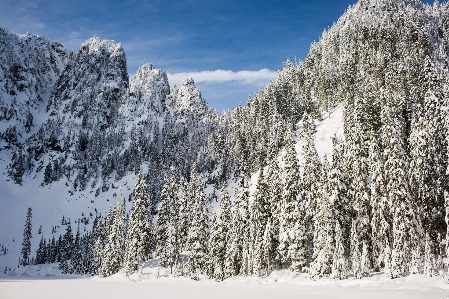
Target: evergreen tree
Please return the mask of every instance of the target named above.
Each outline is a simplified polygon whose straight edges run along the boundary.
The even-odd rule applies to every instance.
[[[283,188],[284,192],[282,196],[282,208],[280,216],[279,245],[278,250],[281,256],[281,262],[291,261],[292,265],[292,269],[301,271],[309,262],[309,254],[307,246],[307,238],[305,218],[306,218],[306,202],[300,192],[300,177],[294,145],[294,141],[290,138],[287,143],[286,148],[286,153],[284,157],[284,181]]]
[[[192,214],[192,222],[188,234],[187,241],[189,252],[188,268],[193,278],[197,278],[197,275],[202,272],[205,268],[206,257],[208,252],[207,247],[209,239],[209,216],[210,210],[209,206],[210,204],[204,193],[204,183],[201,175],[197,175],[194,167],[191,176],[191,192],[194,202]]]
[[[225,259],[225,278],[241,274],[244,274],[244,249],[247,238],[248,208],[249,193],[246,175],[242,171],[238,184],[239,189],[235,188],[235,195],[232,210],[232,217],[230,227],[228,234],[229,242],[228,240]]]
[[[92,274],[98,274],[102,267],[103,259],[103,251],[106,241],[105,219],[101,215],[94,220],[92,236],[93,248],[92,270]]]
[[[434,261],[433,246],[432,241],[429,234],[427,232],[425,242],[425,248],[424,267],[424,274],[430,277],[434,277]]]
[[[276,156],[272,154],[273,157],[270,161],[267,168],[266,175],[264,176],[265,182],[268,187],[268,197],[270,208],[270,212],[271,222],[270,229],[267,233],[267,237],[269,236],[270,243],[265,245],[267,246],[266,250],[271,254],[267,257],[272,267],[275,262],[279,261],[280,256],[278,252],[279,240],[279,233],[282,204],[283,189],[283,185],[281,179],[281,170]]]
[[[268,187],[265,183],[263,172],[263,167],[261,167],[255,191],[253,196],[253,200],[250,206],[250,235],[252,238],[251,243],[252,241],[253,260],[252,262],[253,266],[252,273],[256,275],[260,275],[261,271],[266,269],[268,267],[264,263],[267,261],[263,259],[263,241],[267,223],[270,212],[270,206],[268,200]]]
[[[329,199],[332,206],[333,204],[333,212],[335,216],[335,220],[339,223],[345,248],[349,246],[345,246],[349,238],[350,218],[349,203],[347,196],[347,188],[344,175],[342,169],[343,169],[342,160],[342,153],[343,143],[338,141],[335,136],[332,139],[333,145],[332,160],[332,164],[329,171],[329,175],[327,184],[329,192]]]
[[[383,160],[380,154],[377,137],[373,134],[372,134],[369,152],[370,169],[371,177],[371,183],[370,187],[371,193],[371,211],[372,216],[371,221],[371,231],[372,253],[374,263],[373,268],[378,271],[385,266],[384,260],[386,244],[391,244],[392,237],[391,235],[392,227],[390,213],[389,209],[390,205],[388,199],[384,174],[384,169]]]
[[[132,210],[129,218],[127,234],[125,244],[124,265],[125,273],[128,275],[136,271],[140,263],[147,261],[150,257],[150,251],[152,240],[152,231],[151,214],[149,208],[149,198],[146,186],[141,173],[139,173],[135,186],[134,193],[134,201]]]
[[[406,124],[400,109],[401,105],[401,98],[397,98],[388,103],[383,109],[382,114],[385,124],[383,132],[384,138],[387,140],[385,170],[387,181],[387,191],[389,195],[389,200],[392,204],[393,222],[393,244],[391,266],[391,274],[393,278],[400,277],[407,270],[411,252],[418,244],[422,231],[419,215],[415,214],[416,208],[411,199],[411,195],[407,176],[408,162],[405,149],[406,149],[404,133]]]
[[[363,275],[362,254],[361,249],[359,237],[359,235],[357,232],[356,225],[355,221],[353,221],[351,229],[351,256],[352,270],[354,278],[355,279],[360,279],[364,276]]]
[[[313,240],[313,218],[316,212],[316,199],[318,198],[319,188],[319,180],[317,180],[321,174],[321,164],[316,149],[314,139],[314,135],[316,132],[314,121],[312,117],[308,113],[304,113],[302,124],[302,131],[301,135],[303,142],[302,155],[304,159],[303,163],[302,182],[301,182],[303,193],[303,199],[307,202],[306,209],[306,227],[309,234],[308,238]]]
[[[213,225],[211,230],[208,248],[207,267],[207,272],[208,276],[218,281],[225,279],[225,266],[226,250],[229,240],[229,232],[231,228],[231,222],[232,218],[231,209],[231,202],[230,197],[225,187],[223,187],[221,191],[220,212],[220,217],[217,219],[215,215]]]
[[[213,223],[212,228],[210,233],[210,237],[208,245],[208,254],[206,264],[206,273],[209,277],[221,282],[224,278],[224,259],[226,247],[224,229],[220,219],[214,214],[213,219]]]
[[[111,227],[109,235],[107,237],[107,242],[105,246],[103,256],[104,256],[102,265],[101,274],[104,276],[109,276],[114,274],[118,272],[121,268],[123,264],[123,255],[125,248],[126,226],[126,214],[125,201],[119,196],[117,205],[114,210],[115,211],[114,216],[113,222]]]
[[[70,219],[69,221],[66,221],[66,231],[62,239],[62,243],[60,243],[60,264],[59,269],[61,269],[63,274],[71,273],[72,266],[71,268],[70,261],[72,257],[74,249],[73,236]]]
[[[30,240],[32,237],[32,209],[29,207],[27,211],[25,226],[23,236],[22,248],[21,255],[19,260],[19,264],[23,266],[29,265],[30,264],[31,244]]]
[[[184,178],[181,178],[179,184],[177,195],[177,206],[179,211],[177,212],[178,216],[177,227],[178,236],[177,239],[179,251],[181,252],[186,249],[187,243],[187,237],[190,224],[190,202],[188,194],[189,194],[188,189],[188,184]]]
[[[164,184],[161,193],[161,203],[158,210],[158,234],[157,251],[159,255],[161,264],[164,266],[170,265],[171,270],[177,262],[179,254],[178,227],[178,215],[179,211],[178,202],[176,202],[175,181],[175,177],[174,168],[170,168],[170,176],[168,179],[164,178]]]
[[[341,227],[338,221],[336,221],[335,230],[335,250],[333,256],[332,270],[331,277],[335,279],[346,279],[348,275],[348,265],[347,260],[345,256],[344,249],[344,243],[342,231]]]
[[[317,205],[316,208],[316,214],[314,217],[314,224],[313,255],[313,261],[310,266],[309,271],[310,277],[315,280],[331,274],[333,259],[333,253],[335,248],[334,239],[334,215],[333,206],[329,200],[328,179],[326,163],[324,164],[322,170],[319,186],[320,189],[319,196],[316,200]]]
[[[36,264],[44,264],[46,261],[46,254],[45,256],[46,250],[46,241],[42,234],[38,249],[36,252]]]

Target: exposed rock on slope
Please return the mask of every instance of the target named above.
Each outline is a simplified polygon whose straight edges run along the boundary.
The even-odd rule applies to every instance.
[[[52,42],[44,37],[30,34],[20,35],[11,32],[4,28],[0,28],[0,146],[0,150],[16,146],[23,142],[32,130],[39,127],[44,118],[45,108],[54,85],[67,63],[74,58],[74,53],[56,41]]]

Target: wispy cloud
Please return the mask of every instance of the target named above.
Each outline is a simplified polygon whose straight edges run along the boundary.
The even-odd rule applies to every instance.
[[[220,69],[212,71],[190,72],[182,72],[178,73],[168,74],[168,78],[172,86],[173,84],[179,85],[186,76],[191,77],[197,83],[217,83],[224,82],[237,81],[241,83],[250,85],[267,84],[270,79],[273,80],[276,78],[277,72],[264,68],[259,70],[253,71],[247,71],[245,70],[236,72],[229,70],[222,70]]]

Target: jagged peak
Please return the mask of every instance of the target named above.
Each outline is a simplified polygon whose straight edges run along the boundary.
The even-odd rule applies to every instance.
[[[155,67],[154,65],[150,63],[147,63],[143,65],[138,69],[138,73],[141,72],[150,71],[156,68]]]
[[[181,84],[181,86],[183,86],[194,85],[194,81],[191,77],[187,76],[183,79],[183,80]]]
[[[139,68],[135,76],[134,77],[135,79],[139,79],[141,81],[147,81],[146,77],[150,76],[151,77],[157,76],[162,77],[167,77],[166,72],[159,68],[156,68],[153,64],[149,63],[145,64]]]
[[[96,38],[91,38],[85,41],[81,46],[80,52],[86,52],[87,54],[94,55],[103,54],[107,53],[112,55],[110,56],[120,56],[124,54],[124,50],[121,44],[116,42],[113,40],[103,39],[103,40],[98,37],[94,37]]]

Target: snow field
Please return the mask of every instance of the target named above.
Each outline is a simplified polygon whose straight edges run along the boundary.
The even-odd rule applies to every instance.
[[[392,280],[384,277],[383,273],[376,273],[371,277],[355,280],[351,278],[339,281],[327,279],[312,282],[304,273],[298,276],[287,270],[275,270],[267,277],[233,277],[221,282],[203,278],[198,282],[186,277],[174,277],[170,275],[170,269],[157,267],[158,260],[154,259],[149,262],[136,274],[127,277],[121,272],[107,278],[97,276],[93,277],[69,275],[61,275],[56,264],[23,267],[11,274],[0,278],[0,299],[33,297],[34,298],[106,298],[110,299],[137,298],[182,298],[187,299],[220,298],[258,298],[263,299],[286,298],[305,298],[309,299],[322,298],[343,299],[397,298],[418,299],[449,298],[449,284],[439,277],[431,278],[418,274]]]

